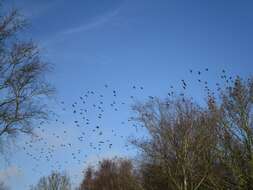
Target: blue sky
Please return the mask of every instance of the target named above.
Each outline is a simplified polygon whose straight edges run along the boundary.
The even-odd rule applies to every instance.
[[[248,76],[252,74],[253,68],[253,35],[253,15],[252,11],[253,2],[249,0],[240,1],[236,0],[131,0],[77,0],[73,1],[53,0],[4,0],[8,7],[18,7],[30,22],[31,27],[24,32],[25,37],[38,42],[45,60],[51,62],[54,68],[48,77],[57,89],[57,100],[64,100],[70,105],[82,94],[88,90],[93,90],[102,94],[108,94],[108,103],[113,99],[109,96],[110,90],[104,88],[104,84],[108,84],[111,90],[116,89],[120,98],[128,103],[119,113],[115,114],[108,110],[105,121],[101,125],[105,126],[105,131],[109,131],[122,120],[128,117],[131,112],[128,106],[131,102],[129,96],[134,95],[139,100],[143,100],[149,95],[165,97],[168,91],[168,87],[172,84],[179,88],[181,78],[193,83],[189,88],[190,95],[201,102],[201,93],[196,77],[190,76],[189,69],[193,69],[195,72],[209,68],[209,72],[203,73],[205,80],[215,83],[223,69],[232,75]],[[22,152],[16,151],[18,156],[12,155],[12,163],[5,166],[16,175],[9,177],[10,186],[15,190],[27,189],[28,185],[35,183],[41,175],[31,171],[31,162]],[[103,152],[99,156],[88,149],[84,154],[88,153],[90,162],[101,157],[121,154],[128,155],[120,146]],[[80,166],[71,164],[64,168],[78,175],[85,165]],[[57,107],[56,110],[70,127],[73,116],[68,113],[61,113]],[[144,87],[144,92],[136,92],[130,87],[134,85]],[[41,163],[41,167],[45,169],[43,174],[48,174],[51,170],[46,163]],[[74,141],[79,132],[74,130],[68,141]],[[122,134],[132,134],[133,130],[119,128]],[[117,144],[123,144],[118,138],[111,137],[112,141]],[[81,177],[72,177],[74,183],[78,183]],[[58,152],[56,158],[67,155],[63,152]],[[18,164],[22,165],[19,172],[15,168]],[[96,101],[95,97],[90,101]],[[52,122],[49,126],[55,126]],[[62,132],[56,128],[56,132]]]

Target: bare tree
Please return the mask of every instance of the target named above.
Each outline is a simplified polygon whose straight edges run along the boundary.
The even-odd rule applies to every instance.
[[[214,118],[208,114],[208,112],[190,101],[183,99],[162,101],[158,99],[155,99],[144,104],[136,104],[133,109],[137,112],[137,116],[136,120],[140,122],[148,131],[149,137],[143,140],[134,140],[133,143],[142,151],[143,155],[142,163],[141,165],[145,180],[153,179],[162,180],[160,184],[155,181],[155,187],[148,185],[146,189],[164,189],[193,190],[213,188],[215,187],[215,181],[211,181],[215,170],[213,163],[215,161],[216,151],[216,142],[217,136],[213,124],[215,124]]]
[[[94,175],[94,169],[93,171],[92,167],[88,167],[86,170],[85,174],[84,179],[81,184],[80,186],[80,190],[93,190],[94,188],[94,181],[93,183]]]
[[[53,173],[49,176],[40,178],[40,179],[37,185],[33,187],[31,187],[31,190],[71,190],[71,184],[70,179],[66,174],[62,174],[57,172],[51,172]]]
[[[95,171],[89,167],[86,171],[84,181],[83,179],[82,183],[80,187],[80,190],[142,190],[142,189],[134,173],[131,161],[123,159],[118,159],[116,160],[104,160],[100,163],[99,168]]]
[[[220,94],[221,101],[214,101],[210,104],[209,108],[213,114],[215,114],[217,118],[217,124],[219,127],[219,145],[220,155],[219,159],[222,164],[226,169],[226,175],[221,176],[227,185],[227,188],[232,189],[252,189],[253,187],[252,180],[253,182],[253,78],[249,78],[248,80],[244,80],[238,76],[232,85],[228,85]],[[213,97],[211,99],[215,100]]]
[[[32,42],[24,42],[18,39],[20,32],[26,25],[26,23],[16,10],[13,10],[8,14],[0,16],[0,98],[0,139],[4,135],[14,135],[20,132],[23,133],[31,134],[34,122],[41,119],[43,120],[47,118],[48,114],[46,110],[46,105],[43,101],[44,98],[49,96],[53,92],[53,88],[46,82],[44,74],[48,71],[49,68],[47,64],[42,61],[38,47]]]

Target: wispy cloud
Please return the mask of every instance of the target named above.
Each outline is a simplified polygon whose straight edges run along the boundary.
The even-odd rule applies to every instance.
[[[62,34],[72,34],[89,30],[95,28],[96,28],[103,25],[108,22],[113,18],[118,15],[120,11],[120,7],[110,12],[100,16],[98,16],[90,21],[90,22],[74,27],[66,29],[63,32],[62,30]]]
[[[84,23],[74,27],[66,28],[54,35],[48,38],[41,41],[42,45],[46,47],[55,43],[60,42],[70,36],[74,34],[79,34],[77,33],[88,31],[102,26],[110,22],[114,18],[119,15],[121,8],[121,6],[117,8],[102,15],[98,16],[97,16],[89,21],[89,22]]]

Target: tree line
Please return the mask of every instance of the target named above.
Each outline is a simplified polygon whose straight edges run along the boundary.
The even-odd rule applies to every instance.
[[[137,160],[134,161],[123,158],[119,159],[106,159],[100,162],[98,166],[90,166],[86,169],[84,177],[78,190],[187,190],[225,190],[229,189],[238,190],[253,189],[253,119],[253,111],[252,107],[253,101],[253,78],[243,79],[238,76],[230,86],[224,87],[217,96],[210,94],[206,96],[206,105],[199,105],[191,99],[181,98],[167,99],[163,100],[156,98],[146,102],[135,104],[132,109],[136,112],[135,120],[141,124],[148,132],[147,138],[139,139],[134,139],[130,142],[139,149],[140,155]],[[43,190],[49,188],[38,188],[38,190]]]

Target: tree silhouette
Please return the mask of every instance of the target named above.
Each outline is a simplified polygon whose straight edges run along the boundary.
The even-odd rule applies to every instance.
[[[26,26],[26,22],[19,14],[17,10],[12,10],[10,13],[0,16],[0,94],[1,98],[0,103],[0,136],[2,139],[4,135],[12,136],[21,132],[24,133],[31,134],[33,127],[34,121],[43,120],[47,118],[48,114],[46,110],[46,106],[43,102],[43,98],[47,97],[53,92],[53,88],[46,82],[44,75],[49,69],[48,65],[42,61],[38,47],[32,41],[26,42],[19,39],[19,34]]]
[[[150,179],[165,180],[156,188],[185,190],[190,189],[194,189],[196,190],[210,183],[209,180],[213,173],[213,162],[215,158],[216,134],[214,129],[211,124],[213,123],[213,118],[207,114],[207,112],[189,100],[182,100],[180,99],[171,101],[169,100],[162,101],[158,99],[154,99],[144,104],[139,104],[133,107],[138,114],[137,121],[141,122],[148,131],[149,135],[149,139],[143,140],[136,140],[132,142],[142,151],[143,155],[142,171],[145,173],[144,177],[145,181]],[[146,188],[152,189],[152,186],[151,186]]]
[[[33,187],[31,187],[31,190],[71,190],[71,184],[70,179],[66,174],[62,174],[58,172],[52,172],[52,174],[46,177],[41,177],[37,185]]]
[[[138,182],[138,181],[134,173],[131,161],[127,160],[118,159],[116,160],[103,160],[99,165],[99,166],[98,170],[94,171],[91,167],[88,167],[85,174],[85,177],[80,186],[80,190],[140,190],[142,189]]]

